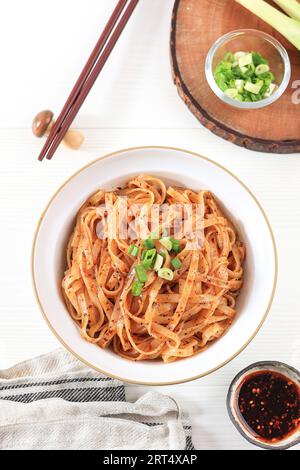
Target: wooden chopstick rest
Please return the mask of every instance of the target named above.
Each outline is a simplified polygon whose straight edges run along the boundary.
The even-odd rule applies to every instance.
[[[35,116],[32,125],[32,131],[35,136],[39,138],[43,137],[43,136],[47,137],[49,134],[51,129],[55,122],[53,112],[49,110],[43,110]],[[84,136],[80,132],[75,130],[69,129],[66,133],[63,139],[63,143],[69,148],[74,150],[78,150],[84,142]]]

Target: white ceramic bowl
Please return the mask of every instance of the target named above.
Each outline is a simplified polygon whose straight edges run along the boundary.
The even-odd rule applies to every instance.
[[[179,383],[201,377],[223,366],[243,350],[259,330],[270,308],[275,289],[277,276],[277,259],[274,238],[266,216],[258,202],[245,185],[226,169],[204,157],[179,149],[155,147],[147,147],[124,150],[101,158],[88,165],[70,178],[58,191],[51,200],[39,222],[33,246],[32,267],[34,288],[45,319],[52,330],[65,347],[78,358],[90,366],[105,374],[125,381],[142,384],[158,385]],[[121,358],[109,350],[104,350],[83,340],[76,325],[70,317],[64,304],[60,288],[65,262],[65,252],[66,244],[74,223],[77,211],[86,199],[99,188],[111,189],[125,184],[131,177],[140,174],[150,174],[159,176],[167,182],[195,189],[205,188],[212,191],[226,210],[237,227],[241,238],[246,243],[247,255],[245,266],[245,284],[240,295],[237,307],[238,313],[233,324],[223,337],[210,346],[207,350],[191,358],[168,364],[155,361],[131,362]]]

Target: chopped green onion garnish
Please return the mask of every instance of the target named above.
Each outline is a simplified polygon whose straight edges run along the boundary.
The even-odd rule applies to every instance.
[[[131,291],[133,296],[136,297],[140,296],[143,288],[144,286],[144,284],[138,281],[135,281],[132,286],[132,291]]]
[[[247,74],[248,70],[248,67],[244,66],[245,67],[241,67],[239,68],[243,77]]]
[[[172,281],[174,277],[174,274],[172,270],[167,268],[163,268],[158,271],[158,276],[163,279],[170,281]]]
[[[154,262],[157,253],[155,248],[150,250],[147,250],[147,251],[143,253],[143,265],[146,269],[150,269],[152,266]]]
[[[142,265],[139,265],[135,266],[136,275],[137,277],[139,282],[143,283],[147,282],[147,274],[144,266]]]
[[[172,261],[172,264],[175,269],[180,269],[182,267],[182,263],[181,262],[178,258],[174,258]]]
[[[269,72],[270,68],[267,64],[261,64],[257,66],[255,70],[255,74],[258,75],[268,72]]]
[[[181,252],[180,241],[176,239],[172,239],[172,250],[177,253]]]
[[[154,266],[153,270],[157,272],[162,268],[164,261],[164,257],[162,255],[158,254],[157,254],[156,260]]]
[[[269,64],[268,60],[264,59],[261,54],[257,52],[252,52],[252,55],[253,63],[255,67],[261,64]]]
[[[229,89],[225,90],[225,94],[231,98],[233,99],[237,97],[238,93],[238,90],[235,88],[227,88]]]
[[[235,86],[238,92],[241,93],[243,92],[244,88],[244,80],[240,79],[236,79],[238,80],[235,80]]]
[[[267,91],[264,96],[267,97],[271,96],[272,93],[277,89],[277,85],[276,85],[272,83]]]
[[[129,246],[128,253],[129,254],[135,257],[137,256],[139,252],[139,248],[135,245],[134,246],[133,244]]]
[[[143,243],[143,244],[147,249],[151,249],[155,248],[155,244],[152,238],[150,238],[146,239]]]
[[[168,253],[168,252],[165,248],[161,248],[160,250],[159,248],[159,253],[165,260],[166,258],[166,257]]]
[[[270,91],[274,86],[275,77],[270,70],[269,62],[257,52],[247,52],[239,51],[234,54],[230,52],[226,53],[225,57],[217,65],[214,70],[214,75],[215,81],[219,88],[231,99],[244,102],[256,102],[270,96]]]
[[[253,63],[252,54],[250,53],[244,55],[238,59],[239,67],[241,68],[249,65]]]
[[[165,237],[160,239],[160,244],[165,247],[168,251],[171,251],[173,245],[171,240],[170,237]]]
[[[238,52],[234,53],[234,57],[235,61],[237,61],[242,57],[246,55],[247,54],[243,51],[236,51]]]
[[[244,87],[245,90],[250,92],[251,93],[256,94],[256,95],[260,93],[261,89],[262,88],[264,84],[263,80],[258,81],[260,82],[255,83],[247,82]]]

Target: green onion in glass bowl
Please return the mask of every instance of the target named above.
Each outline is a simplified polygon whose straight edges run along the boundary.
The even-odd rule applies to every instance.
[[[273,37],[261,31],[247,29],[235,31],[227,34],[216,41],[208,53],[205,66],[206,78],[211,89],[223,102],[239,109],[255,109],[264,107],[276,101],[287,88],[291,74],[290,60],[284,47]]]
[[[264,99],[276,91],[277,87],[275,83],[275,77],[270,69],[268,60],[263,58],[259,52],[249,52],[240,51],[233,53],[227,52],[225,56],[216,66],[214,73],[215,82],[224,93],[231,98],[243,102],[256,102]]]

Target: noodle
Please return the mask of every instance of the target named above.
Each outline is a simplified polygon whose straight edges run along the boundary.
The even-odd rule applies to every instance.
[[[70,315],[79,326],[84,339],[103,348],[109,347],[120,356],[134,361],[159,359],[169,362],[197,354],[222,335],[230,326],[236,314],[235,303],[243,282],[243,262],[245,255],[244,245],[239,241],[235,228],[221,211],[211,193],[207,191],[196,192],[188,189],[166,186],[160,179],[149,176],[138,176],[129,182],[124,189],[109,192],[101,190],[92,196],[79,211],[74,229],[67,247],[67,267],[62,283],[64,298]],[[165,267],[173,270],[171,281],[161,278],[154,269],[147,269],[147,278],[139,295],[134,297],[135,267],[142,262],[143,242],[150,235],[153,239],[157,253],[162,253]],[[180,251],[176,256],[178,263],[177,269],[172,268],[174,253],[163,246],[161,233],[169,228],[169,239],[179,239]],[[157,237],[151,232],[149,222],[152,212],[158,217]],[[195,246],[195,235],[198,225],[202,223],[202,235]],[[129,252],[133,242],[139,250],[135,257]],[[157,210],[165,205],[168,209],[167,218]],[[183,221],[185,213],[189,228],[185,231]],[[124,228],[129,227],[125,237],[121,235]],[[202,221],[199,212],[197,207],[202,207]]]

